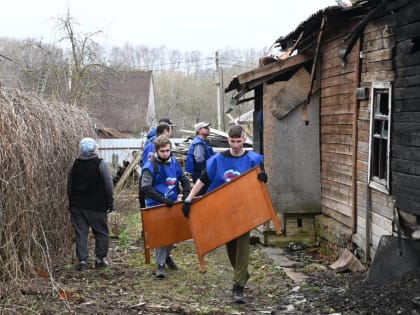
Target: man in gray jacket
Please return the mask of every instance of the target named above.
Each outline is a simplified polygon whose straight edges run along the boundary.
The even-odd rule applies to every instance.
[[[88,240],[89,228],[91,228],[95,237],[95,268],[100,269],[109,266],[105,259],[108,253],[109,241],[109,232],[107,215],[113,211],[113,184],[112,177],[108,168],[104,161],[97,156],[97,148],[95,140],[91,138],[83,138],[79,144],[80,152],[78,157],[75,161],[69,173],[67,187],[72,224],[76,235],[76,256],[79,260],[78,270],[85,270],[88,266]]]

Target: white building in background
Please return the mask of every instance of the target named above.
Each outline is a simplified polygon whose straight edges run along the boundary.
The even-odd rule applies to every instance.
[[[147,138],[122,138],[118,139],[96,139],[98,145],[99,153],[99,157],[103,159],[106,163],[111,164],[115,164],[115,166],[123,166],[123,162],[126,161],[131,162],[136,152],[143,149],[143,146]],[[184,138],[171,138],[171,140],[173,147],[186,140]]]

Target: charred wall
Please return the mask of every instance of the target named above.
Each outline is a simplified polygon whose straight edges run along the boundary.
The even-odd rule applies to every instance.
[[[416,215],[420,215],[420,2],[413,0],[396,13],[397,26],[396,35],[395,66],[396,78],[394,86],[394,105],[392,127],[392,160],[391,164],[392,178],[392,192],[396,201],[396,206],[403,210]]]

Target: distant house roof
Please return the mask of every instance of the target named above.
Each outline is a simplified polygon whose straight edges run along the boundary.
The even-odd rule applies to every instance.
[[[112,128],[97,128],[95,131],[99,139],[107,139],[126,138],[132,138],[132,135],[128,134],[122,133]]]
[[[152,75],[152,71],[145,71],[129,70],[131,71],[113,72],[106,73],[106,78],[101,89],[92,100],[89,109],[93,116],[100,121],[102,125],[109,128],[113,128],[121,132],[129,132],[133,133],[142,131],[147,125],[147,118],[149,106],[155,106],[154,101],[154,95]]]

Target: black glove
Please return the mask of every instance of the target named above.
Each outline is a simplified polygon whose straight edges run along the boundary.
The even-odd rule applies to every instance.
[[[167,198],[166,197],[164,202],[168,207],[172,207],[174,203],[175,202],[171,199]]]
[[[262,182],[267,183],[268,179],[268,177],[265,171],[264,164],[265,163],[260,163],[260,172],[257,176],[257,179]]]
[[[188,196],[190,193],[190,191],[185,191],[183,192],[182,201],[185,201]]]
[[[189,218],[190,211],[190,207],[191,203],[190,201],[184,201],[182,208],[182,212],[183,212],[185,218]]]
[[[257,176],[257,178],[258,180],[263,182],[266,183],[267,183],[268,179],[267,174],[263,171],[261,171]]]

